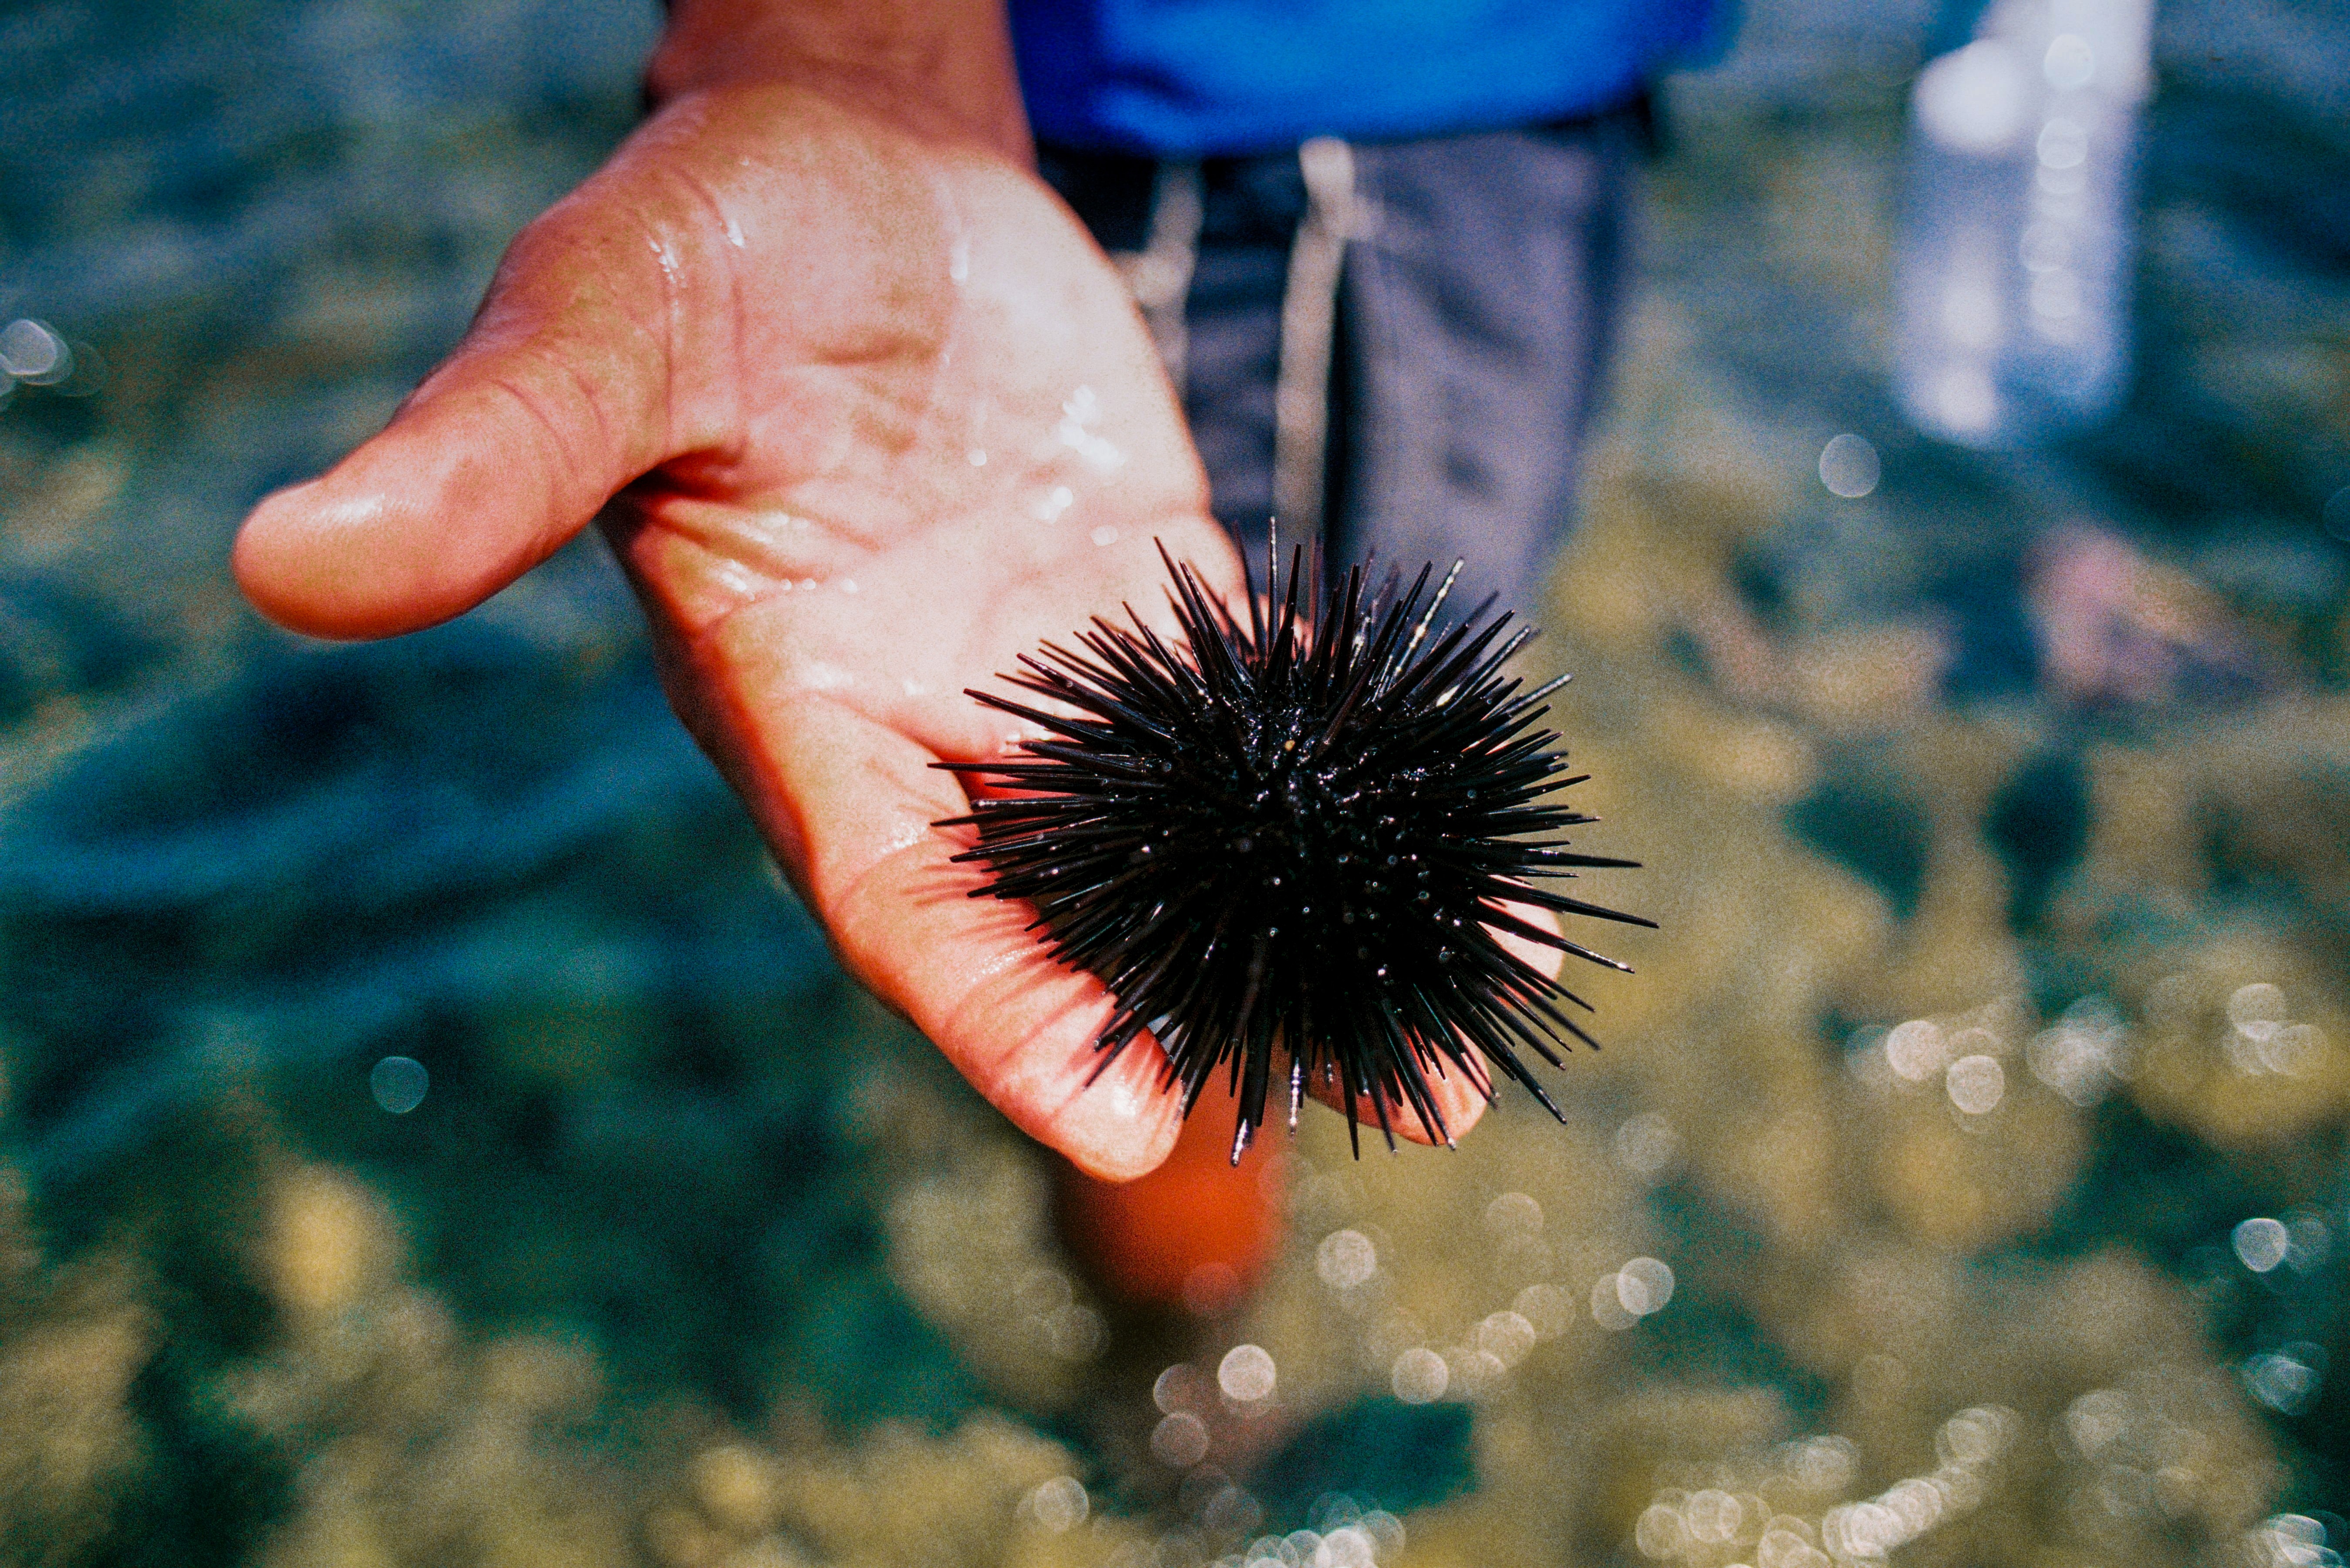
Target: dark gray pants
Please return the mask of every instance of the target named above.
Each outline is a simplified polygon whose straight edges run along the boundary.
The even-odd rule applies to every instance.
[[[1326,440],[1320,443],[1324,544],[1335,566],[1372,556],[1407,570],[1464,558],[1462,607],[1491,592],[1522,613],[1538,608],[1543,573],[1572,525],[1580,457],[1613,332],[1623,267],[1625,206],[1641,136],[1638,114],[1628,109],[1570,124],[1351,147],[1351,203],[1330,353],[1315,389],[1326,395]],[[1181,392],[1210,477],[1215,511],[1261,565],[1268,517],[1274,512],[1284,288],[1296,275],[1298,236],[1314,208],[1295,151],[1198,164],[1194,245],[1180,294]],[[1167,174],[1144,160],[1045,150],[1043,169],[1112,254],[1137,258],[1154,248],[1154,207],[1164,229]]]

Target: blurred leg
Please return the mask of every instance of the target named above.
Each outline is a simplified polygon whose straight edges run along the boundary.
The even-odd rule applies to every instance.
[[[1357,148],[1357,202],[1367,229],[1350,251],[1346,278],[1332,558],[1356,561],[1371,553],[1406,568],[1464,558],[1463,607],[1492,591],[1522,615],[1539,611],[1542,577],[1572,525],[1582,450],[1613,336],[1623,265],[1625,208],[1637,155],[1637,122],[1628,112],[1565,126]]]
[[[1062,1238],[1093,1281],[1107,1293],[1133,1304],[1183,1307],[1199,1315],[1210,1315],[1239,1303],[1251,1292],[1282,1245],[1286,1139],[1276,1127],[1259,1138],[1236,1168],[1230,1160],[1238,1106],[1218,1079],[1204,1091],[1168,1160],[1150,1174],[1123,1185],[1099,1181],[1060,1161],[1058,1211]]]

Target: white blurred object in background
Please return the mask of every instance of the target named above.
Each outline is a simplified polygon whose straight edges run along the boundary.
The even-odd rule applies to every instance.
[[[2100,417],[2121,398],[2128,375],[2130,273],[2135,244],[2134,178],[2138,117],[2148,93],[2151,0],[2002,0],[1990,9],[1971,42],[1927,64],[1912,93],[1908,200],[1898,249],[1898,396],[1921,431],[1970,446],[2010,446]]]

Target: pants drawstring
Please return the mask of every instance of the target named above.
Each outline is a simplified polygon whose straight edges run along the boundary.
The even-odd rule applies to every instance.
[[[1188,347],[1186,306],[1194,274],[1204,213],[1201,171],[1198,162],[1170,161],[1159,164],[1154,176],[1149,225],[1145,250],[1114,255],[1142,315],[1180,400],[1186,389]]]
[[[1274,491],[1275,515],[1289,524],[1295,537],[1310,541],[1321,535],[1329,420],[1329,386],[1345,247],[1356,226],[1356,167],[1351,147],[1336,138],[1315,138],[1301,145],[1298,155],[1308,203],[1293,244],[1282,311],[1276,389]]]

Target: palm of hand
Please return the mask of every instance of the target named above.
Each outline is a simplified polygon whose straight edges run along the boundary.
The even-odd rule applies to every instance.
[[[598,513],[648,610],[674,704],[743,796],[851,971],[914,1021],[1017,1124],[1097,1174],[1130,1175],[1157,1163],[1175,1137],[1176,1106],[1155,1090],[1156,1048],[1135,1050],[1090,1090],[1091,1036],[1111,1004],[1097,981],[1050,964],[1010,907],[963,897],[977,873],[947,861],[959,845],[929,824],[965,809],[958,784],[931,763],[995,756],[1013,738],[1005,723],[963,696],[1031,649],[1129,600],[1147,613],[1163,604],[1154,537],[1230,590],[1239,579],[1167,384],[1118,278],[1066,212],[1026,173],[971,147],[931,141],[796,88],[726,88],[672,103],[594,177],[517,238],[467,339],[377,437],[321,479],[268,499],[239,538],[236,566],[248,594],[281,622],[327,636],[389,636],[461,613],[536,564]]]
[[[1092,1037],[1114,1004],[1096,980],[1051,963],[1013,906],[965,897],[980,873],[949,862],[962,842],[930,825],[965,809],[961,787],[932,763],[994,757],[1015,741],[1013,726],[962,695],[1096,615],[1165,611],[1157,541],[1230,596],[1243,587],[1169,387],[1118,278],[1068,214],[1028,173],[970,146],[930,140],[796,88],[725,88],[673,102],[585,184],[517,238],[467,339],[379,435],[322,478],[265,501],[240,536],[235,565],[247,594],[277,620],[323,636],[389,636],[460,614],[530,568],[598,514],[647,610],[674,706],[743,797],[850,971],[913,1021],[1014,1123],[1097,1175],[1128,1177],[1155,1166],[1175,1141],[1180,1106],[1156,1086],[1163,1058],[1146,1038],[1094,1085]],[[1457,1083],[1456,1127],[1474,1119],[1474,1099]]]
[[[647,238],[680,323],[702,340],[681,353],[720,369],[698,392],[686,453],[624,492],[606,524],[660,639],[678,708],[732,776],[850,969],[910,1015],[976,1085],[1027,1130],[1101,1174],[1128,1175],[1156,1162],[1174,1138],[1175,1103],[1156,1092],[1157,1051],[1139,1050],[1090,1091],[1091,1040],[1111,1006],[1097,982],[1049,963],[1014,910],[964,897],[979,874],[946,860],[962,844],[929,826],[966,807],[955,781],[929,764],[998,755],[1014,732],[966,696],[1027,651],[1129,601],[1148,612],[1163,598],[1154,538],[1230,586],[1238,576],[1163,376],[1118,280],[1065,213],[1025,174],[978,155],[894,140],[822,106],[755,100],[712,107],[686,157],[660,168],[656,191],[676,191],[675,217]],[[734,152],[745,141],[787,156]]]

